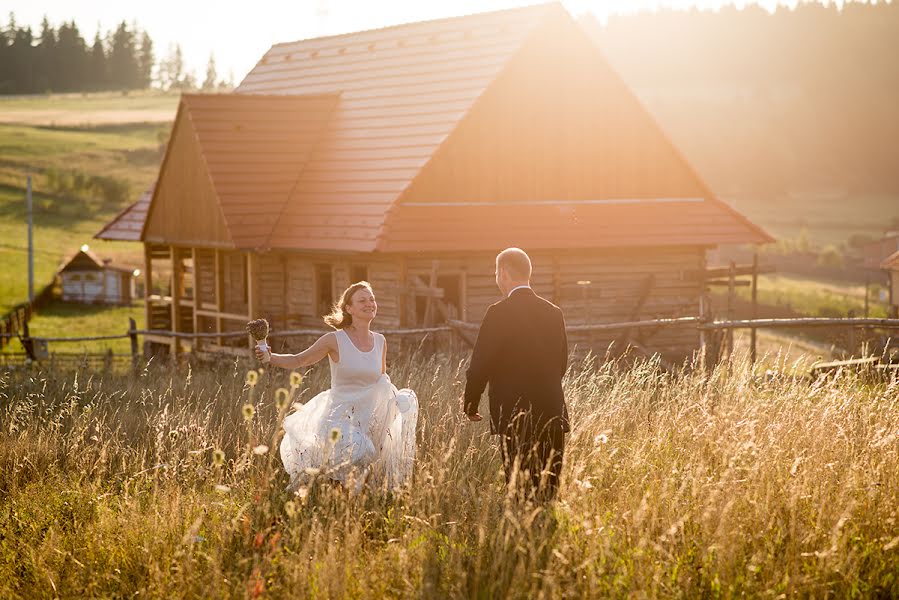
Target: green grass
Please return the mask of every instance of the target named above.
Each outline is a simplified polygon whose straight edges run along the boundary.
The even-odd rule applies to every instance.
[[[759,275],[758,282],[758,301],[764,305],[784,307],[807,316],[818,317],[846,317],[850,311],[854,311],[856,317],[864,317],[864,307],[865,289],[863,285],[853,285],[842,282],[832,282],[803,278],[798,276],[778,274]],[[869,317],[874,318],[886,318],[888,314],[888,306],[870,297],[869,302]],[[747,300],[751,297],[749,288],[738,288],[737,292],[740,297]],[[720,298],[726,294],[721,287],[714,291]]]
[[[568,437],[559,501],[550,507],[519,507],[508,501],[495,440],[482,424],[467,423],[458,415],[463,362],[457,357],[424,358],[419,355],[393,361],[389,370],[395,383],[416,389],[420,398],[419,449],[412,485],[396,494],[372,491],[352,496],[320,479],[297,495],[288,494],[277,450],[283,413],[272,400],[276,387],[287,387],[287,372],[268,369],[254,389],[244,385],[245,367],[226,361],[214,368],[147,369],[137,376],[16,370],[0,376],[0,597],[187,597],[421,598],[820,597],[896,597],[899,593],[899,497],[896,384],[870,383],[847,376],[815,383],[784,375],[784,363],[767,376],[741,362],[704,373],[664,374],[648,363],[626,371],[612,366],[575,365],[564,381],[574,430]],[[296,395],[302,402],[327,385],[327,366],[314,368]],[[254,404],[256,415],[247,420],[240,414],[243,403]],[[212,459],[217,448],[224,452],[224,465]],[[268,453],[252,452],[264,443]]]
[[[54,301],[44,308],[29,322],[29,331],[32,336],[41,338],[80,337],[121,334],[127,332],[129,325],[129,318],[134,318],[138,329],[143,329],[145,320],[144,305],[143,300],[134,302],[132,306],[87,305]],[[99,353],[111,350],[114,354],[128,354],[131,350],[129,338],[124,339],[70,343],[50,342],[48,348],[50,352],[73,353]],[[13,341],[7,350],[13,352],[23,352],[19,341]]]

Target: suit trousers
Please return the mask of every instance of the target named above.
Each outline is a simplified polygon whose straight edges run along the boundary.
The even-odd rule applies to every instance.
[[[565,442],[565,433],[559,424],[543,428],[539,432],[526,425],[512,423],[501,436],[501,449],[507,485],[515,485],[515,493],[523,499],[531,498],[540,502],[551,501],[557,493],[563,461]]]

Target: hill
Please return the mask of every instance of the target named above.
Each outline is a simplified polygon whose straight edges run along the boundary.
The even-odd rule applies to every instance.
[[[84,243],[92,243],[101,254],[135,266],[142,265],[140,248],[136,245],[93,242],[92,237],[105,223],[152,183],[155,177],[177,101],[177,96],[96,94],[35,97],[12,97],[0,99],[0,122],[0,143],[0,261],[4,265],[0,275],[0,313],[27,298],[27,237],[25,191],[27,174],[33,177],[35,259],[35,284],[38,288],[48,282],[64,257],[73,253]],[[148,111],[161,115],[168,110],[168,118],[160,122],[138,122],[148,116]]]
[[[870,4],[848,3],[842,8],[804,3],[794,10],[778,9],[773,15],[756,6],[741,10],[731,7],[716,11],[665,11],[612,18],[604,25],[585,19],[585,27],[593,34],[603,52],[717,193],[779,236],[796,237],[804,226],[813,242],[842,243],[851,233],[879,234],[899,213],[899,103],[899,4]]]

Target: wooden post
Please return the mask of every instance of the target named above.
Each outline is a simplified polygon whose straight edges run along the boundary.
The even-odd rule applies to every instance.
[[[199,333],[199,318],[197,312],[200,307],[200,301],[198,291],[198,277],[197,248],[191,247],[192,273],[192,313],[193,333]],[[200,348],[202,338],[194,338],[192,341],[192,352],[197,352]]]
[[[214,251],[215,287],[215,299],[217,316],[216,317],[216,333],[222,333],[222,319],[220,315],[224,310],[223,277],[221,252],[217,247]],[[223,343],[223,337],[216,337],[216,344],[221,347]]]
[[[129,318],[129,335],[131,347],[132,365],[133,370],[137,372],[139,363],[138,342],[138,338],[136,332],[137,329],[135,320],[133,318]]]
[[[702,324],[708,322],[708,305],[706,295],[706,285],[705,281],[706,263],[705,250],[703,250],[700,260],[699,277],[699,317]],[[708,332],[704,329],[700,329],[700,359],[701,367],[706,368],[708,359]]]
[[[757,313],[758,306],[757,299],[758,260],[758,253],[756,252],[753,257],[753,261],[751,287],[751,300],[752,304],[751,313],[751,320],[757,320]],[[755,365],[757,358],[757,328],[751,328],[750,333],[750,364]]]
[[[727,316],[728,320],[734,320],[735,288],[735,263],[732,259],[730,262],[728,284],[727,309]],[[734,337],[733,330],[729,329],[727,332],[727,357],[729,361],[732,357],[733,353]]]
[[[152,294],[152,261],[150,249],[150,245],[148,243],[144,243],[144,272],[145,284],[144,289],[145,311],[145,323],[147,329],[152,329],[153,325],[151,321],[151,316],[150,297]]]
[[[261,309],[260,296],[260,278],[259,255],[254,252],[249,252],[248,254],[246,279],[248,303],[248,320],[259,318],[259,314]],[[255,340],[247,333],[248,347],[251,353],[255,345]]]
[[[175,246],[169,246],[169,248],[172,270],[170,291],[171,299],[171,311],[172,331],[176,333],[181,331],[180,320],[181,275],[181,264]],[[171,342],[171,351],[173,358],[177,359],[180,349],[180,342],[178,337],[173,336]]]
[[[864,318],[869,318],[869,311],[870,279],[870,273],[866,272],[865,290],[864,307]]]
[[[428,294],[426,301],[426,306],[424,318],[424,327],[430,327],[432,323],[434,307],[433,308],[434,300],[432,296]],[[437,287],[437,281],[439,265],[439,260],[433,260],[432,262],[429,283],[429,289],[432,290]]]

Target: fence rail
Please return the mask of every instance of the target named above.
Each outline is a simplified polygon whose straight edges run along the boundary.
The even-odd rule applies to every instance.
[[[731,331],[737,329],[766,329],[832,327],[837,330],[874,329],[899,330],[899,319],[865,318],[802,318],[723,320],[711,321],[696,317],[681,317],[567,326],[568,333],[608,331],[622,331],[651,328],[691,328],[701,331]],[[116,358],[129,357],[136,365],[138,356],[138,336],[186,340],[246,338],[248,334],[243,331],[215,333],[192,333],[153,329],[137,329],[132,321],[131,326],[125,333],[95,336],[41,338],[37,336],[20,336],[17,332],[13,334],[0,332],[0,338],[20,337],[25,344],[26,350],[30,349],[30,341],[61,343],[80,343],[94,341],[103,341],[130,338],[132,354],[126,355],[115,355]],[[387,335],[422,335],[455,332],[470,345],[471,341],[465,334],[479,331],[479,324],[450,320],[443,326],[420,328],[401,328],[384,330],[380,332]],[[299,336],[317,336],[325,334],[327,330],[313,329],[294,329],[272,332],[269,337],[276,338]],[[99,360],[109,360],[109,352],[92,355]],[[69,360],[86,355],[74,353],[67,355]],[[30,355],[26,353],[21,355],[6,354],[7,357]],[[64,356],[57,352],[53,356]]]

